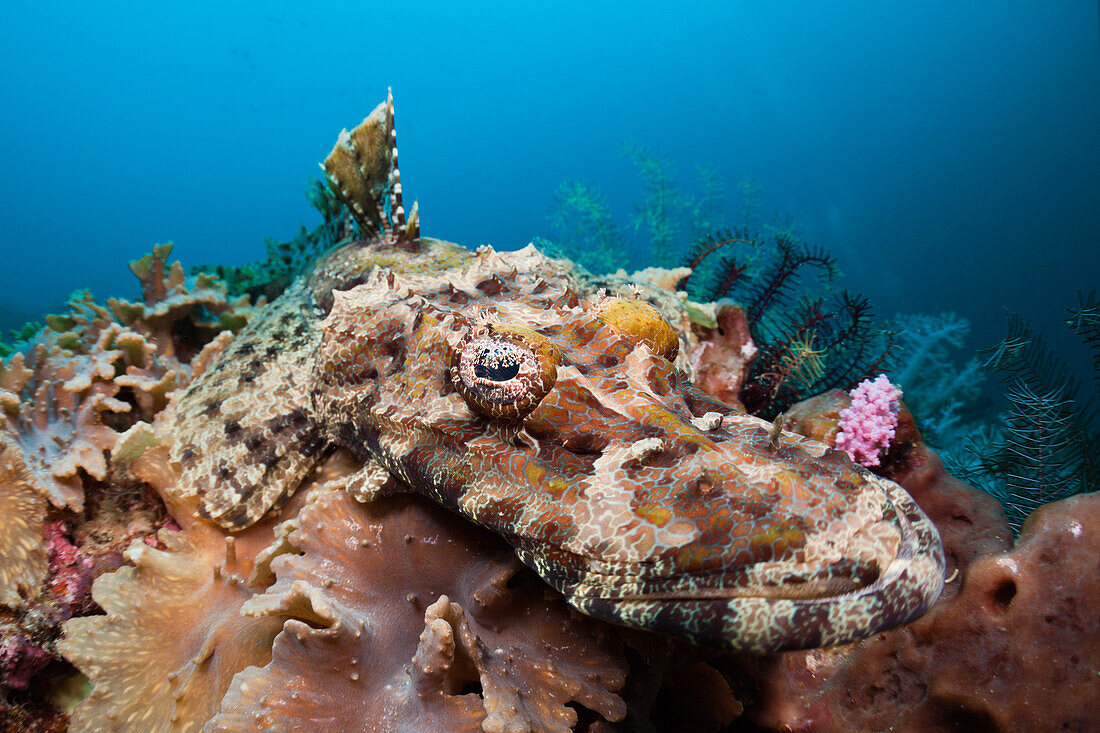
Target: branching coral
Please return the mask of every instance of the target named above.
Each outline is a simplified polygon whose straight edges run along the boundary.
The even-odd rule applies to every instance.
[[[851,391],[852,404],[840,412],[839,431],[834,442],[837,448],[845,451],[851,459],[865,466],[876,466],[881,464],[881,457],[895,437],[902,393],[883,373],[875,380],[866,380]]]
[[[108,304],[118,321],[132,328],[157,345],[159,353],[186,363],[195,352],[194,343],[205,344],[218,333],[225,330],[238,331],[247,320],[248,298],[244,296],[234,301],[227,299],[227,289],[223,281],[202,272],[188,280],[179,261],[169,264],[167,260],[173,247],[171,243],[155,245],[153,252],[130,264],[130,268],[142,283],[142,302],[134,303],[119,299],[109,299]]]

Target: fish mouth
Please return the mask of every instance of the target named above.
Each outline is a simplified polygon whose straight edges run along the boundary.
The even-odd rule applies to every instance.
[[[673,576],[654,568],[592,567],[594,573],[566,592],[569,602],[586,613],[616,623],[687,638],[699,645],[727,650],[765,653],[845,644],[906,623],[923,615],[939,596],[943,588],[944,558],[938,531],[905,490],[893,482],[875,477],[888,498],[884,518],[864,529],[873,536],[851,546],[857,550],[823,563],[802,563],[801,567],[781,562],[757,563],[742,570]]]

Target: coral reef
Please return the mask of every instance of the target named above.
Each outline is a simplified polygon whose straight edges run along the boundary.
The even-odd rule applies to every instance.
[[[844,297],[832,316],[822,300],[790,300],[798,269],[827,261],[780,232],[775,259],[752,264],[761,275],[742,302],[694,303],[679,289],[693,268],[595,277],[529,248],[508,255],[419,238],[416,209],[403,221],[390,99],[337,144],[326,168],[359,171],[325,199],[327,231],[308,241],[335,241],[355,230],[380,239],[323,255],[307,277],[285,286],[299,266],[288,261],[269,282],[243,273],[238,282],[283,297],[258,312],[213,275],[186,277],[164,244],[130,266],[143,285],[141,301],[98,304],[82,293],[0,363],[0,730],[214,731],[339,729],[531,731],[792,730],[1089,730],[1100,721],[1096,690],[1100,527],[1100,496],[1085,495],[1036,510],[1015,543],[997,501],[949,476],[895,392],[879,382],[878,403],[834,389],[793,405],[804,392],[849,381],[880,359],[864,302]],[[637,153],[652,190],[637,223],[664,238],[668,186],[656,159]],[[860,436],[869,471],[844,456],[854,424],[884,410],[897,420]],[[1095,345],[1095,303],[1090,297],[1070,320]],[[731,258],[708,285],[729,292],[743,272]],[[692,268],[739,238],[705,240]],[[748,396],[751,410],[783,412],[772,425],[736,410]],[[713,582],[732,548],[739,553],[728,586]],[[562,496],[579,486],[600,500],[591,506],[573,495],[566,513]],[[704,540],[681,544],[690,518]],[[773,654],[752,652],[832,644],[824,648]],[[542,330],[505,323],[518,313]],[[324,430],[305,419],[307,408],[325,419]],[[574,468],[570,481],[550,471],[555,465]],[[467,485],[476,459],[482,483]],[[651,557],[664,542],[681,551]]]
[[[130,264],[141,283],[142,297],[137,303],[114,298],[102,307],[86,293],[73,294],[67,314],[53,315],[0,364],[0,506],[5,520],[0,525],[0,613],[2,660],[0,667],[0,711],[26,729],[48,720],[60,725],[59,700],[46,697],[77,679],[58,651],[61,623],[101,611],[92,598],[93,579],[124,565],[123,551],[132,541],[145,542],[169,519],[160,500],[145,484],[120,474],[117,461],[133,448],[132,433],[163,410],[174,390],[186,386],[252,313],[247,299],[229,300],[224,285],[205,275],[187,279],[178,263],[167,263],[172,245],[158,245],[151,254]]]
[[[0,464],[5,540],[0,546],[3,605],[17,611],[0,621],[0,719],[19,730],[254,730],[258,721],[274,730],[369,725],[380,730],[670,730],[679,729],[844,730],[881,728],[1005,730],[1086,729],[1099,718],[1089,672],[1098,662],[1081,640],[1100,632],[1086,609],[1100,589],[1067,579],[1090,577],[1082,568],[1100,544],[1100,503],[1091,495],[1046,507],[1030,521],[1015,548],[997,502],[947,475],[902,404],[895,436],[876,471],[902,483],[940,528],[951,582],[929,616],[846,647],[768,656],[717,655],[580,616],[519,562],[502,540],[417,497],[398,495],[363,503],[354,499],[363,467],[341,451],[321,465],[280,511],[231,536],[195,515],[195,496],[176,491],[180,468],[169,460],[163,413],[175,389],[192,381],[227,344],[206,315],[186,329],[132,318],[127,326],[85,298],[76,303],[72,322],[54,321],[29,348],[52,352],[49,371],[23,352],[5,362],[8,416]],[[100,480],[80,469],[81,511],[50,502],[50,485],[23,462],[23,445],[34,445],[34,421],[26,419],[44,380],[59,372],[79,386],[124,382],[112,395],[127,407],[91,425],[112,432]],[[730,303],[692,307],[666,289],[662,309],[680,314],[679,327],[693,334],[685,361],[717,395],[733,395],[752,344],[743,310]],[[833,445],[852,397],[838,389],[788,409],[781,427]],[[59,654],[87,673],[95,690],[67,719],[58,706],[73,678]],[[592,280],[628,293],[628,278]],[[240,302],[221,311],[247,319],[250,307]],[[1062,707],[1039,704],[1054,693],[1064,695]],[[150,264],[165,285],[173,269]],[[51,430],[67,413],[47,410]]]
[[[639,730],[653,729],[648,717],[658,698],[664,712],[710,699],[714,710],[697,714],[703,728],[714,730],[737,709],[727,686],[697,662],[671,660],[669,649],[655,655],[674,673],[711,679],[698,697],[666,689],[663,675],[636,672],[628,682],[627,648],[616,629],[577,614],[519,563],[501,540],[411,496],[359,505],[343,489],[361,466],[341,452],[317,469],[280,513],[231,536],[196,516],[195,495],[178,491],[179,466],[169,460],[164,407],[226,347],[231,329],[252,314],[246,301],[229,301],[220,282],[199,276],[189,290],[178,265],[167,266],[167,246],[132,267],[143,281],[143,303],[113,302],[105,309],[83,295],[30,345],[5,363],[5,443],[0,458],[0,498],[9,508],[2,529],[3,604],[14,613],[0,628],[0,719],[23,728],[66,725],[64,691],[77,679],[60,655],[86,673],[94,690],[71,715],[72,730],[198,730],[208,723],[227,729],[256,722],[236,717],[240,701],[281,674],[297,674],[285,655],[330,653],[335,642],[364,672],[362,683],[340,675],[356,691],[378,684],[379,721],[422,708],[423,718],[399,718],[450,729],[463,720],[477,728],[560,730],[626,719]],[[97,387],[118,402],[110,420],[84,421],[107,437],[77,473],[69,502],[47,482],[56,479],[82,424],[61,433],[85,393],[75,389],[68,409],[39,410],[37,398],[61,371],[70,387]],[[355,557],[332,556],[331,516],[345,515],[344,532],[379,539],[379,545],[351,543]],[[44,479],[23,462],[22,446],[42,443],[39,426],[63,437],[41,462]],[[342,688],[319,676],[295,699],[321,701]],[[256,710],[302,724],[305,709],[269,710],[273,696],[252,697]],[[331,578],[333,562],[354,575],[335,587]],[[403,693],[384,696],[385,684],[407,679]],[[334,598],[331,594],[342,588],[363,590],[368,595]],[[335,608],[351,616],[329,616],[324,629],[311,626]],[[405,557],[409,570],[393,572],[393,558]],[[27,414],[47,416],[37,424]]]

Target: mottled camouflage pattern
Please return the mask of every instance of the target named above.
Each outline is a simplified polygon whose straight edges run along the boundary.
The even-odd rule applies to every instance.
[[[365,474],[382,466],[408,490],[422,493],[508,539],[522,559],[580,610],[600,618],[684,637],[712,646],[760,651],[843,643],[923,614],[942,588],[943,559],[936,531],[904,491],[821,444],[784,431],[773,445],[768,423],[733,411],[694,388],[667,358],[644,341],[672,329],[653,309],[611,307],[597,296],[586,302],[563,266],[530,248],[515,253],[473,252],[429,239],[414,253],[383,240],[353,244],[331,255],[248,326],[216,363],[180,399],[172,415],[178,440],[172,451],[184,470],[183,485],[201,493],[203,513],[230,530],[246,526],[283,501],[332,444],[345,445],[370,464]],[[452,368],[461,347],[475,329],[490,329],[522,326],[556,346],[556,376],[551,388],[521,421],[493,418],[472,409],[456,388]],[[626,310],[633,316],[625,325],[605,315]]]
[[[521,559],[583,612],[614,622],[659,631],[714,647],[760,652],[845,643],[921,615],[941,593],[944,563],[938,532],[902,488],[852,463],[843,453],[733,410],[694,387],[675,362],[682,335],[643,299],[609,298],[583,290],[563,262],[547,259],[532,247],[508,255],[419,237],[415,215],[402,221],[391,99],[340,141],[325,166],[343,197],[370,196],[354,203],[363,227],[386,223],[375,240],[350,244],[328,255],[248,325],[219,359],[178,398],[167,416],[173,456],[182,466],[181,491],[199,493],[202,513],[229,531],[242,528],[284,503],[310,469],[337,444],[351,449],[366,465],[348,486],[360,501],[394,489],[419,492],[507,539]],[[388,191],[377,174],[392,159]],[[341,180],[357,165],[363,170],[359,183]],[[367,157],[367,139],[390,139],[390,148],[372,143]]]

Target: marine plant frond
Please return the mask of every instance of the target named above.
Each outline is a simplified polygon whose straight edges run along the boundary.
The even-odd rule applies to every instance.
[[[869,300],[863,296],[853,294],[846,290],[840,293],[836,314],[830,321],[830,331],[827,335],[826,348],[834,348],[859,338],[870,328],[873,317],[873,311]]]
[[[777,234],[774,239],[776,255],[755,281],[745,300],[746,314],[750,323],[759,321],[769,310],[786,305],[790,295],[798,285],[800,271],[807,267],[815,268],[826,281],[831,281],[836,275],[836,260],[821,247],[809,248],[793,237],[786,234]]]
[[[629,262],[626,243],[615,222],[602,190],[597,186],[577,181],[567,181],[560,184],[554,193],[550,221],[559,253],[579,263],[591,272],[600,273],[611,272]]]
[[[784,214],[776,216],[776,219],[763,225],[764,230],[774,237],[785,237],[795,240],[801,240],[803,232],[802,225],[789,215]]]
[[[1008,315],[1005,338],[993,346],[979,349],[979,353],[986,355],[983,366],[990,370],[1002,370],[1009,369],[1022,360],[1024,350],[1028,348],[1036,336],[1031,327],[1029,322],[1018,314],[1013,312]]]
[[[827,301],[823,298],[804,298],[797,306],[787,309],[754,330],[754,337],[760,350],[740,395],[746,411],[769,419],[805,397],[835,388],[849,389],[860,381],[882,371],[891,358],[894,341],[893,332],[875,326],[872,310],[866,298],[844,292]],[[801,354],[813,368],[794,370],[794,357]],[[819,354],[804,353],[808,349]]]
[[[741,226],[746,229],[754,222],[758,213],[764,187],[751,178],[743,178],[738,182],[737,187],[742,199],[742,221]]]
[[[756,242],[744,231],[721,230],[696,240],[689,252],[689,258],[682,264],[692,270],[680,287],[688,291],[693,299],[704,301],[713,301],[729,294],[730,290],[739,282],[749,268],[748,260],[738,256],[721,254],[725,249],[738,245],[755,246]]]
[[[1074,409],[1074,401],[1062,386],[1039,391],[1022,382],[1015,382],[1005,395],[1010,407],[1006,416],[1001,441],[993,446],[991,464],[996,465],[1001,482],[993,490],[1005,507],[1010,524],[1017,533],[1027,515],[1043,504],[1061,499],[1086,489],[1079,474],[1084,464],[1087,452]]]
[[[699,181],[700,195],[692,201],[692,208],[690,220],[695,240],[718,227],[724,219],[724,214],[726,195],[725,181],[714,165],[701,164],[696,166],[696,173]]]
[[[838,387],[847,390],[883,371],[891,359],[894,346],[894,339],[892,331],[875,327],[873,310],[869,300],[865,297],[842,291],[839,296],[831,318],[822,330],[823,345],[830,354],[829,366],[821,381],[830,388]]]
[[[635,233],[642,231],[647,233],[654,261],[661,266],[676,260],[676,244],[681,231],[681,222],[687,219],[687,203],[680,193],[676,184],[671,165],[665,156],[654,153],[639,145],[623,145],[622,152],[635,166],[644,183],[646,194],[645,200],[636,206],[630,220]]]
[[[1082,292],[1078,292],[1079,303],[1077,308],[1067,309],[1070,314],[1067,324],[1077,334],[1100,334],[1100,302],[1097,298],[1097,294],[1094,289],[1086,295]]]
[[[815,333],[808,331],[787,344],[774,369],[760,377],[770,388],[773,400],[785,385],[796,389],[805,388],[819,380],[824,372],[825,348],[814,348]]]
[[[1095,289],[1086,295],[1082,292],[1078,292],[1079,303],[1077,308],[1068,309],[1069,315],[1066,323],[1074,333],[1080,336],[1093,355],[1094,380],[1100,386],[1100,302],[1097,298],[1097,294]]]
[[[337,221],[350,213],[346,206],[331,189],[328,183],[310,177],[305,193],[308,203],[319,213],[326,222]]]
[[[1012,312],[1008,318],[1006,338],[992,347],[977,350],[981,354],[987,354],[983,365],[987,370],[999,372],[1004,383],[1017,380],[1030,385],[1038,391],[1045,391],[1056,386],[1065,385],[1070,395],[1075,395],[1079,387],[1079,380],[1071,374],[1068,366],[1050,349],[1041,335],[1034,330],[1029,321]]]
[[[682,264],[694,271],[712,254],[727,246],[739,243],[753,245],[757,242],[744,230],[736,230],[723,229],[696,240],[688,254],[688,259]]]
[[[986,364],[998,371],[1007,386],[1005,396],[1008,403],[1001,429],[985,442],[975,441],[970,447],[964,476],[1001,500],[1011,525],[1017,531],[1025,518],[1039,505],[1081,492],[1100,490],[1100,431],[1096,427],[1097,412],[1090,401],[1079,398],[1081,383],[1024,319],[1012,314],[1009,319],[1006,338],[987,351]],[[1095,317],[1095,299],[1081,295],[1079,308],[1072,310],[1067,324],[1086,339]]]
[[[740,281],[748,269],[748,265],[735,257],[729,256],[721,259],[716,271],[716,275],[710,287],[711,293],[707,300],[716,300],[729,294]]]

